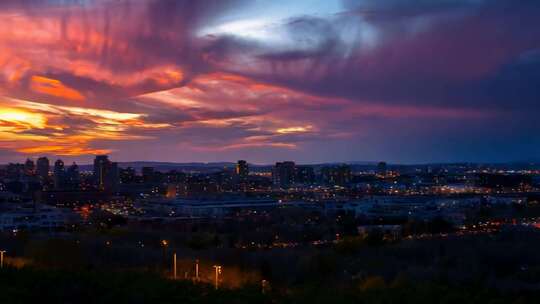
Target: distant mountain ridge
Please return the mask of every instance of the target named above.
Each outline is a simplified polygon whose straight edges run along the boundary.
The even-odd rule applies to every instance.
[[[221,170],[225,168],[234,168],[236,164],[231,162],[213,162],[209,163],[199,162],[179,163],[171,162],[143,161],[134,161],[132,162],[118,162],[119,167],[124,168],[132,167],[136,170],[140,171],[144,167],[151,167],[158,171],[169,171],[173,170],[192,171],[212,171]],[[93,169],[93,165],[89,164],[84,165],[79,165],[80,169],[86,171],[90,171]]]
[[[118,162],[119,167],[124,168],[130,167],[140,172],[143,167],[152,167],[157,171],[165,172],[173,170],[181,171],[212,172],[216,172],[225,169],[231,170],[235,168],[237,162],[188,162],[184,163],[174,162],[146,161],[133,161],[129,162]],[[443,163],[439,162],[429,163],[408,164],[390,163],[386,164],[389,168],[422,167],[456,166],[461,165],[507,167],[540,167],[540,161],[520,161],[518,162],[492,163],[468,162],[455,162]],[[354,169],[370,170],[376,168],[378,162],[374,161],[344,161],[342,162],[328,162],[307,164],[297,163],[300,166],[310,166],[316,168],[320,168],[326,166],[334,166],[342,164],[348,164]],[[273,163],[269,164],[258,164],[248,163],[253,171],[269,171],[274,165]],[[93,165],[91,164],[79,164],[80,171],[93,171]],[[2,164],[0,167],[4,167],[8,164]]]

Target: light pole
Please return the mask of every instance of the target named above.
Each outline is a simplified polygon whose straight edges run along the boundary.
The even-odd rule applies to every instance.
[[[1,250],[0,253],[0,268],[3,268],[4,262],[4,255],[6,252],[5,250]]]
[[[177,256],[175,252],[173,255],[173,276],[176,281],[177,278]]]
[[[266,292],[267,286],[267,282],[268,284],[267,280],[263,279],[261,282],[261,289],[263,294],[267,293]]]
[[[218,265],[214,265],[213,267],[215,268],[215,289],[217,290],[219,287],[219,276],[221,275],[222,271],[222,266]]]
[[[199,261],[200,260],[196,259],[195,270],[195,278],[196,282],[199,282]]]
[[[168,265],[167,261],[168,257],[167,256],[167,248],[169,244],[167,240],[166,241],[165,239],[161,241],[161,246],[163,247],[163,251],[162,264],[163,262],[162,268],[163,266],[166,270],[168,268],[167,263]]]

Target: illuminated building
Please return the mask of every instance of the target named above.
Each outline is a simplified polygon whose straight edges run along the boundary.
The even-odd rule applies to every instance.
[[[313,167],[309,166],[299,166],[297,167],[296,168],[296,176],[295,181],[296,183],[305,184],[309,185],[315,182],[315,175]]]
[[[117,189],[119,179],[118,164],[109,160],[107,155],[100,155],[95,157],[94,164],[94,180],[96,184],[100,190],[113,191]]]
[[[67,168],[65,175],[65,181],[68,186],[72,189],[76,189],[79,187],[80,181],[80,176],[78,164],[74,163],[72,165]]]
[[[122,184],[127,184],[135,182],[136,178],[136,173],[134,168],[130,167],[124,169],[120,169],[120,180]]]
[[[323,182],[330,185],[338,185],[342,186],[346,185],[350,182],[352,177],[351,170],[350,166],[346,165],[339,165],[341,166],[330,167],[326,167],[322,168],[321,172],[322,174]]]
[[[54,186],[56,189],[60,189],[64,187],[65,185],[65,170],[64,163],[62,160],[58,159],[55,163],[54,168]]]
[[[249,167],[247,161],[243,160],[239,160],[237,163],[236,168],[236,173],[240,178],[242,180],[248,179],[247,178],[249,174]]]
[[[106,171],[108,166],[109,166],[110,161],[108,160],[108,156],[105,155],[95,156],[93,172],[94,178],[94,179],[99,188],[104,189]]]
[[[248,187],[248,183],[249,169],[247,161],[243,160],[239,160],[237,163],[234,178],[236,183],[239,187],[239,190],[244,191],[246,191]],[[223,181],[219,181],[222,186],[224,185]]]
[[[277,162],[274,167],[272,171],[272,180],[274,185],[283,188],[288,188],[295,183],[296,167],[295,163],[291,161],[287,161],[283,162]]]

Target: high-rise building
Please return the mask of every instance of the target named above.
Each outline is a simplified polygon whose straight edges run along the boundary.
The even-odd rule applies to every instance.
[[[386,176],[387,174],[387,163],[385,162],[379,162],[377,166],[377,174],[380,176]]]
[[[247,179],[247,178],[249,174],[249,167],[247,161],[243,160],[239,160],[237,163],[236,168],[236,173],[240,178],[241,179]]]
[[[120,169],[120,180],[122,184],[127,184],[135,182],[136,178],[136,172],[134,168],[130,167],[124,169]]]
[[[277,162],[274,167],[272,171],[272,180],[274,185],[283,188],[288,188],[295,183],[296,167],[295,163],[291,161],[287,161],[283,162]]]
[[[107,155],[99,155],[94,158],[93,174],[94,180],[96,184],[100,189],[104,189],[106,173],[107,169],[110,164],[110,162]]]
[[[314,168],[310,166],[297,166],[296,169],[296,176],[295,181],[296,183],[305,184],[313,184],[315,181],[315,177]]]
[[[66,183],[71,189],[75,189],[79,188],[80,182],[80,174],[78,165],[74,162],[72,165],[67,168],[65,176]]]
[[[7,165],[6,170],[6,176],[11,179],[16,180],[20,180],[22,177],[24,173],[24,165],[22,164],[16,163],[18,164],[11,163]]]
[[[247,190],[248,186],[249,167],[247,161],[243,160],[239,160],[237,163],[233,177],[234,182],[237,187],[238,190],[245,191]],[[224,180],[220,180],[219,184],[225,187]]]
[[[25,174],[30,176],[35,174],[35,164],[33,160],[29,159],[27,159],[25,163],[24,168]]]
[[[37,168],[36,172],[42,181],[42,182],[47,181],[49,177],[50,163],[48,158],[46,157],[39,157],[37,161]]]
[[[331,185],[338,185],[342,186],[346,185],[351,182],[352,175],[350,166],[346,165],[338,165],[340,166],[329,167],[325,167],[321,169],[322,178],[325,183]]]
[[[62,160],[58,159],[55,163],[54,168],[54,186],[56,189],[60,189],[64,188],[65,184],[65,168],[64,163]]]
[[[142,173],[143,181],[146,183],[153,182],[154,180],[155,175],[155,171],[153,167],[143,167],[141,171],[142,171]]]
[[[117,191],[119,182],[119,169],[118,164],[117,162],[114,162],[110,163],[109,171],[107,172],[107,176],[105,185],[105,189],[108,190],[113,191]]]
[[[119,177],[118,168],[118,164],[110,161],[107,155],[99,155],[95,157],[94,164],[94,170],[93,174],[95,183],[100,190],[116,191],[118,185]]]

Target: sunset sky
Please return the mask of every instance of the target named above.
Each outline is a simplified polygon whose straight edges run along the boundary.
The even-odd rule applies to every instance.
[[[301,163],[336,161],[385,161],[407,163],[473,161],[515,161],[540,159],[540,1],[534,0],[240,0],[155,0],[1,0],[0,8],[0,164],[45,155],[88,164],[95,154],[109,154],[114,161],[148,160],[181,162],[202,161],[207,162],[245,159],[255,163],[269,163],[280,160],[294,160]]]

